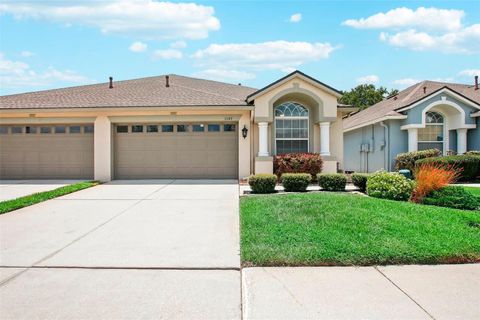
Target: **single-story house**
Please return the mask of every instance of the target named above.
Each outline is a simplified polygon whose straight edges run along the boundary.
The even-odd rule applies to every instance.
[[[346,171],[363,172],[372,172],[383,169],[390,171],[394,169],[394,161],[397,154],[406,152],[436,148],[446,154],[452,152],[462,154],[470,150],[480,150],[480,91],[478,87],[478,77],[476,77],[473,85],[425,81],[413,85],[393,96],[359,112],[345,118],[343,122],[344,142],[344,167]]]
[[[115,179],[188,178],[243,178],[253,173],[271,173],[273,169],[273,155],[290,152],[317,152],[324,156],[324,172],[335,172],[343,167],[343,148],[342,117],[355,110],[337,103],[341,92],[299,71],[295,71],[259,90],[243,86],[175,75],[170,75],[114,82],[112,78],[106,83],[11,95],[0,96],[0,179],[71,178],[94,179],[104,181]]]

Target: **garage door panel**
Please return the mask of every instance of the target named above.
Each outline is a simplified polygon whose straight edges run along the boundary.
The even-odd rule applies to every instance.
[[[93,179],[93,134],[89,133],[80,133],[72,134],[66,133],[58,134],[54,133],[44,134],[39,133],[27,134],[24,126],[22,134],[14,134],[9,129],[7,134],[0,135],[0,178],[5,179],[60,179],[64,178],[79,179]]]
[[[114,158],[116,179],[155,178],[237,178],[238,159],[237,134],[233,132],[205,132],[143,133],[139,134],[131,133],[131,128],[128,133],[115,133],[115,151]]]

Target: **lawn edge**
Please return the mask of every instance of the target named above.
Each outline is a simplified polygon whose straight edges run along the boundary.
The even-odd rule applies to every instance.
[[[25,196],[13,199],[0,202],[0,215],[33,205],[49,200],[72,193],[92,187],[100,184],[100,181],[83,181],[72,184],[60,187],[55,189],[42,192],[35,193]],[[5,206],[5,208],[1,207]]]

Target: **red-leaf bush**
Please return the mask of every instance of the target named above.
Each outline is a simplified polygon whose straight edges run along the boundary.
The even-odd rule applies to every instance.
[[[430,194],[431,192],[436,191],[458,180],[460,176],[460,171],[453,166],[447,166],[433,162],[429,163],[427,162],[418,167],[415,174],[416,181],[416,185],[411,198],[412,202],[420,203],[424,197]]]
[[[312,179],[316,179],[316,175],[322,171],[323,161],[320,154],[314,153],[289,153],[275,156],[274,161],[274,173],[279,177],[285,173],[309,173],[312,177]]]

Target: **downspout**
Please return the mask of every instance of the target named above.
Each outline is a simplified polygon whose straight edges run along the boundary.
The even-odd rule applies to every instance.
[[[385,141],[384,152],[385,170],[390,171],[390,159],[389,140],[389,129],[387,125],[382,121],[380,124],[384,129],[384,135]]]

